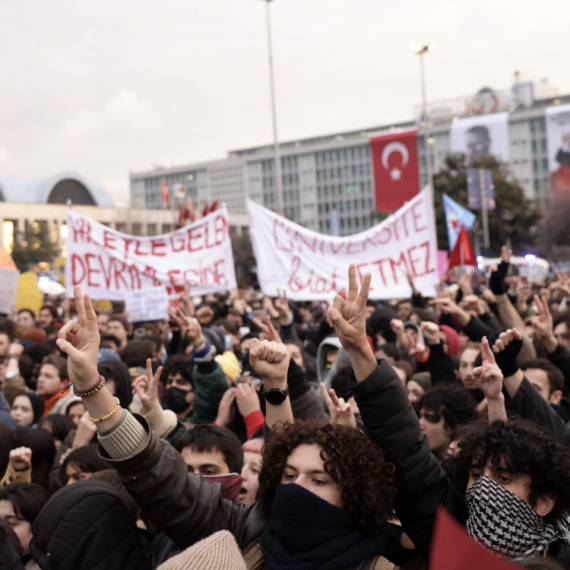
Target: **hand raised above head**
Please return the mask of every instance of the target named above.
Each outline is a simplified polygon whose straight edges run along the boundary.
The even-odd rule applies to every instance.
[[[146,362],[146,368],[147,374],[137,377],[132,384],[134,393],[138,395],[144,407],[149,411],[153,409],[158,402],[158,383],[164,367],[159,367],[155,373],[152,372],[152,363],[150,357]]]
[[[100,340],[96,313],[92,305],[89,295],[83,296],[80,286],[75,286],[74,291],[78,320],[77,322],[70,320],[59,330],[57,344],[60,349],[68,355],[68,370],[71,383],[80,391],[88,388],[96,382],[98,377],[97,362]]]
[[[366,304],[368,297],[371,278],[371,274],[367,273],[362,281],[362,284],[359,291],[355,265],[351,264],[349,268],[349,288],[346,301],[338,294],[334,299],[333,305],[328,310],[328,320],[333,327],[341,343],[346,350],[362,349],[368,345],[366,337]]]
[[[284,344],[265,340],[251,339],[249,346],[249,360],[251,365],[260,376],[265,384],[274,385],[279,388],[287,383],[287,374],[290,360],[290,356]]]
[[[473,373],[477,387],[483,392],[488,401],[501,397],[504,377],[502,372],[496,362],[495,356],[486,337],[483,337],[481,344],[482,365],[474,369]]]

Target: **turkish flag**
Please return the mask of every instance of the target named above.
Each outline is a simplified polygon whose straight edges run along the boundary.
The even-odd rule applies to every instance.
[[[170,201],[169,189],[164,178],[162,178],[161,181],[162,198],[163,204],[168,204]]]
[[[376,208],[384,212],[393,212],[397,210],[416,195],[420,189],[417,141],[417,129],[411,129],[401,132],[388,132],[384,134],[373,135],[370,139],[370,144],[374,173]]]
[[[453,250],[449,258],[448,270],[449,270],[457,266],[464,265],[477,266],[477,260],[468,234],[463,224],[462,223],[460,232]]]

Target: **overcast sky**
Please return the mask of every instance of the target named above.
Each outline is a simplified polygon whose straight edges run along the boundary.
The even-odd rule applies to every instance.
[[[151,168],[153,164],[181,164],[224,157],[228,150],[272,142],[264,1],[256,0],[101,0],[92,3],[73,0],[18,0],[0,5],[0,77],[0,173],[31,177],[43,177],[70,170],[102,184],[120,206],[129,201],[129,171]],[[419,63],[408,47],[413,43],[435,42],[437,50],[426,57],[428,98],[433,101],[475,93],[482,85],[501,89],[511,87],[514,70],[520,70],[524,79],[547,77],[563,93],[570,92],[568,25],[570,8],[567,0],[476,0],[276,0],[271,6],[273,29],[279,132],[282,141],[412,119],[412,107],[420,101]]]

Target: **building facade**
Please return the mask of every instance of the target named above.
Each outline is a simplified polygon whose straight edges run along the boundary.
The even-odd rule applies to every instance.
[[[543,208],[551,194],[547,154],[545,111],[548,106],[570,102],[570,96],[559,97],[551,94],[540,99],[533,83],[516,83],[511,90],[497,91],[483,89],[475,95],[429,104],[425,116],[420,108],[415,109],[413,121],[377,126],[361,130],[288,142],[280,144],[285,217],[319,233],[330,233],[332,210],[336,208],[341,236],[366,230],[374,223],[371,214],[374,210],[374,183],[369,138],[374,133],[418,126],[418,151],[421,188],[427,184],[426,135],[430,146],[434,173],[439,170],[451,148],[450,131],[451,123],[464,117],[500,111],[509,111],[508,139],[510,171],[524,189],[527,197]],[[190,196],[197,206],[216,200],[226,204],[230,213],[243,216],[247,225],[245,198],[249,198],[273,210],[277,210],[278,204],[273,145],[230,151],[226,159],[171,168],[163,168],[130,174],[131,205],[136,208],[158,208],[162,204],[161,181],[164,177],[173,198]]]

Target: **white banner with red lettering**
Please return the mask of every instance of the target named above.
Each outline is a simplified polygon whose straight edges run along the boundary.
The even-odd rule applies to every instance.
[[[385,299],[409,297],[412,293],[405,273],[412,274],[417,289],[426,296],[433,296],[439,282],[434,214],[429,189],[426,188],[386,220],[368,230],[351,236],[335,237],[317,233],[285,219],[251,200],[247,201],[250,223],[250,232],[257,263],[258,278],[263,293],[270,296],[277,296],[277,289],[285,290],[291,300],[328,300],[336,294],[348,289],[348,265],[355,262],[360,281],[368,271],[372,274],[370,299]]]
[[[148,237],[127,235],[111,229],[68,208],[67,224],[69,229],[67,243],[66,276],[66,292],[69,297],[73,297],[73,286],[80,285],[84,293],[88,293],[95,299],[123,300],[127,292],[164,285],[171,297],[176,296],[189,284],[194,295],[201,295],[237,288],[227,212],[223,207],[192,224],[165,235]]]

